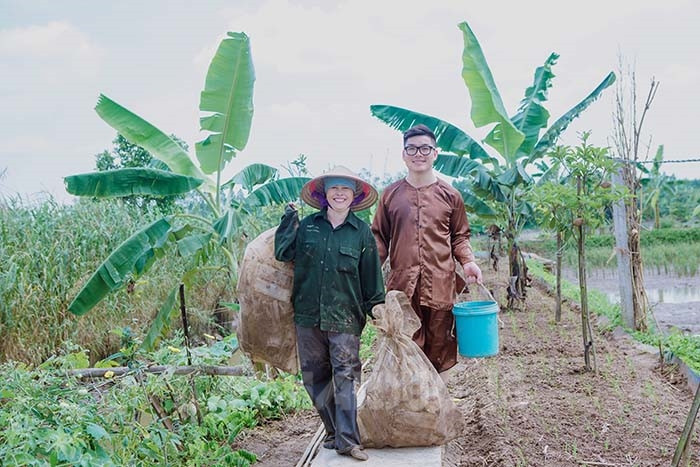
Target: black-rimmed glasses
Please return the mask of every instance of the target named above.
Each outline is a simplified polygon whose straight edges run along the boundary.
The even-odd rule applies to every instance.
[[[407,156],[415,156],[419,153],[424,156],[427,156],[431,154],[431,151],[435,149],[435,147],[428,145],[423,145],[418,147],[412,145],[404,146],[404,150]]]

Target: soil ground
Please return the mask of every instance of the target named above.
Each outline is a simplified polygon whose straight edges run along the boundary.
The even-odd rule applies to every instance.
[[[595,331],[595,344],[598,373],[584,371],[580,316],[576,305],[565,304],[561,324],[554,323],[554,300],[542,286],[536,284],[528,290],[525,311],[500,312],[500,351],[497,356],[485,359],[462,358],[452,372],[448,387],[466,420],[465,433],[445,446],[443,461],[444,466],[650,466],[669,465],[682,430],[693,396],[677,369],[668,365],[660,366],[657,358],[642,351],[629,339]],[[313,411],[305,411],[259,427],[239,436],[235,446],[257,453],[260,466],[294,466],[301,457],[319,425],[319,420]],[[501,303],[505,303],[505,272],[496,273],[483,263],[484,281]],[[697,435],[693,441],[691,465],[700,465]]]

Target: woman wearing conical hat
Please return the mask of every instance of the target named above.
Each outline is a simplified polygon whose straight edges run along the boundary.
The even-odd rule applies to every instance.
[[[294,261],[294,282],[292,296],[299,354],[304,384],[327,431],[323,446],[359,460],[367,460],[367,455],[362,449],[356,417],[357,407],[354,383],[359,380],[361,365],[359,357],[360,334],[373,307],[384,302],[384,287],[376,242],[368,225],[357,217],[353,212],[368,208],[378,200],[377,192],[372,186],[345,167],[337,166],[328,172],[309,181],[302,189],[301,198],[309,205],[319,210],[300,221],[293,203],[287,206],[275,236],[275,257],[281,261]]]

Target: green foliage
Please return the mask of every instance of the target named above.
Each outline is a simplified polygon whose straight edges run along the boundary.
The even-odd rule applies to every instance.
[[[187,377],[133,373],[99,382],[85,383],[63,376],[58,368],[69,368],[83,350],[73,347],[73,353],[52,359],[51,364],[39,370],[31,370],[19,364],[5,364],[0,367],[3,382],[0,388],[0,456],[3,465],[71,465],[82,466],[105,465],[229,465],[248,466],[257,460],[255,454],[231,448],[231,444],[240,432],[265,420],[279,418],[292,411],[310,408],[310,401],[298,378],[291,375],[263,382],[247,377],[196,378],[196,390],[202,417],[202,425],[197,424],[190,383]],[[222,363],[231,357],[234,345],[219,342],[211,346],[203,346],[192,349],[201,362]],[[149,397],[158,399],[175,429],[168,430],[153,411]],[[177,340],[163,344],[165,349],[178,344]]]
[[[640,242],[642,246],[681,244],[700,243],[700,227],[695,228],[668,228],[649,230],[642,230],[640,238]],[[597,236],[591,236],[588,240],[587,245],[594,247],[611,247],[615,244],[613,235],[599,235]]]
[[[254,164],[245,168],[227,183],[221,183],[222,170],[247,143],[253,116],[253,92],[255,77],[248,35],[229,32],[221,42],[209,66],[203,91],[200,95],[201,128],[207,135],[195,145],[198,167],[191,159],[185,148],[152,124],[102,94],[94,110],[129,143],[151,153],[153,160],[168,168],[172,175],[159,169],[137,168],[113,170],[110,161],[104,163],[110,170],[94,174],[75,175],[67,178],[68,186],[77,195],[111,197],[134,193],[155,194],[191,193],[200,196],[200,204],[190,202],[186,207],[193,209],[160,219],[131,236],[103,262],[83,286],[67,309],[77,315],[85,314],[111,293],[133,280],[139,280],[153,263],[174,252],[189,261],[189,268],[178,278],[189,287],[191,278],[221,254],[227,259],[226,270],[231,280],[231,290],[235,290],[241,244],[245,239],[244,223],[247,216],[254,215],[257,208],[296,200],[307,177],[277,178],[277,170],[262,164]],[[138,151],[133,158],[141,163],[146,156]],[[156,322],[156,327],[163,329],[163,322]],[[204,174],[215,174],[212,179]]]
[[[117,133],[111,150],[105,150],[95,156],[96,162],[96,168],[99,172],[128,168],[155,168],[163,170],[170,170],[167,166],[153,157],[151,153],[139,146],[131,143],[121,134]],[[175,203],[182,196],[166,196],[132,195],[121,198],[124,202],[138,206],[156,206],[162,213],[172,213],[175,209]],[[171,133],[170,138],[178,144],[185,151],[189,150],[187,143]]]
[[[653,269],[666,274],[675,273],[684,276],[693,276],[700,271],[700,242],[684,244],[656,244],[643,247],[642,251],[645,269]],[[593,267],[608,268],[613,268],[617,266],[617,258],[612,247],[587,248],[587,264]],[[574,264],[575,256],[571,250],[565,250],[564,261],[568,264]]]
[[[661,189],[659,194],[657,207],[660,220],[660,227],[663,227],[664,221],[671,227],[684,226],[700,226],[700,180],[679,180],[672,176],[667,176],[662,173],[660,175],[663,180],[655,179],[661,182]],[[642,195],[646,196],[648,191],[655,192],[654,184],[650,187],[643,179]],[[644,209],[645,219],[652,220],[654,213],[652,209]],[[645,206],[649,206],[648,202]]]
[[[154,263],[147,276],[126,278],[125,287],[107,297],[96,306],[96,314],[83,315],[79,320],[66,310],[77,289],[111,252],[135,231],[159,218],[162,214],[155,208],[146,209],[113,201],[79,200],[72,205],[62,205],[50,199],[40,204],[29,204],[18,198],[0,199],[0,361],[13,360],[39,364],[58,349],[62,342],[69,339],[88,349],[92,361],[115,351],[119,344],[116,337],[109,334],[112,329],[133,326],[139,334],[158,310],[159,304],[177,284],[178,277],[188,269],[188,259],[172,254],[165,255]],[[188,305],[194,335],[212,331],[211,313],[219,299],[233,301],[224,268],[226,259],[216,253],[209,260],[210,269],[201,269],[193,276],[187,289]]]
[[[700,272],[700,228],[691,229],[673,229],[643,230],[641,236],[641,242],[645,268],[650,268],[666,273],[674,272],[681,275],[692,276]],[[617,264],[617,259],[614,253],[614,236],[609,235],[594,235],[586,237],[586,262],[590,267],[607,268],[614,268]],[[549,238],[530,240],[522,244],[526,249],[552,258],[556,249],[556,242]],[[565,264],[575,265],[577,260],[576,250],[568,246],[564,251],[563,259]]]
[[[581,136],[581,143],[578,147],[558,146],[549,155],[555,168],[562,171],[560,177],[540,184],[534,188],[528,197],[533,203],[544,227],[556,232],[563,232],[565,239],[574,232],[574,217],[585,223],[585,229],[591,230],[601,226],[605,220],[605,210],[614,202],[624,198],[625,190],[612,186],[606,181],[612,171],[616,169],[616,162],[608,156],[607,148],[595,147],[588,144],[590,133],[584,132]]]
[[[684,245],[695,243],[700,243],[700,228],[664,228],[652,230],[642,230],[640,237],[641,246],[673,245],[677,244]],[[586,246],[594,248],[599,247],[612,248],[615,242],[613,234],[605,234],[603,235],[591,235],[586,238]],[[550,243],[545,239],[537,242],[531,241],[532,244],[539,243],[543,249],[549,250]]]
[[[359,353],[361,362],[364,362],[372,358],[373,354],[372,347],[376,340],[377,332],[376,327],[371,324],[372,323],[367,323],[361,335],[360,342],[360,349]]]
[[[698,336],[683,334],[676,332],[669,335],[665,338],[663,343],[668,352],[678,357],[696,372],[700,372],[700,337]]]
[[[370,108],[373,115],[393,128],[403,132],[415,124],[425,124],[434,129],[438,145],[442,150],[435,163],[435,169],[447,175],[461,179],[462,183],[456,184],[462,193],[467,211],[496,223],[504,230],[510,244],[514,242],[525,224],[534,217],[534,209],[525,197],[535,182],[532,169],[556,143],[561,133],[608,87],[615,81],[615,75],[610,72],[591,93],[557,120],[547,129],[549,113],[544,107],[554,76],[552,69],[558,58],[558,54],[550,54],[543,64],[535,70],[533,84],[527,88],[515,113],[509,118],[479,43],[468,24],[464,22],[458,25],[463,34],[462,76],[471,98],[471,120],[477,128],[494,123],[484,142],[496,150],[501,158],[492,157],[476,140],[454,125],[432,116],[397,107],[373,104]]]

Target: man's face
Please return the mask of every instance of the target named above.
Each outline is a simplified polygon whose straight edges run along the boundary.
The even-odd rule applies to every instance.
[[[419,135],[408,138],[404,145],[403,156],[404,162],[410,172],[417,173],[424,173],[432,170],[433,164],[437,156],[437,152],[435,148],[435,144],[430,136],[424,135]]]
[[[331,208],[337,211],[342,211],[349,209],[350,205],[354,199],[354,191],[349,187],[340,185],[338,186],[333,186],[329,187],[326,193],[326,198]]]

